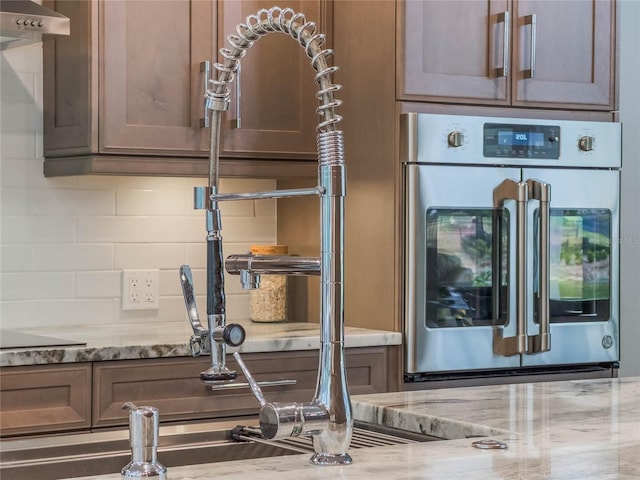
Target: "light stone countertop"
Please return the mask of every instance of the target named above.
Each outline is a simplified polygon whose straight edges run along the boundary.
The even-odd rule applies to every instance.
[[[309,454],[170,468],[168,474],[169,480],[204,480],[208,479],[245,480],[249,478],[264,480],[329,480],[333,479],[400,480],[443,480],[447,479],[484,480],[548,479],[569,480],[628,480],[640,478],[640,378],[571,381],[479,387],[368,395],[353,397],[354,414],[357,419],[367,420],[380,419],[387,425],[431,433],[439,433],[455,440],[370,448],[352,449],[353,465],[338,467],[318,467],[308,463]],[[480,450],[470,446],[473,440],[464,436],[489,433],[490,438],[508,442],[507,450]],[[119,474],[83,478],[95,480],[120,479]]]
[[[130,324],[114,326],[97,326],[57,327],[20,330],[27,333],[87,342],[85,346],[45,347],[17,348],[0,350],[0,367],[12,366],[131,359],[191,356],[188,342],[193,331],[186,320],[180,323],[149,324]],[[245,343],[237,349],[228,348],[228,352],[269,352],[318,349],[320,341],[319,325],[315,323],[281,323],[263,324],[247,322],[240,322],[246,330],[247,336]],[[345,327],[345,344],[346,348],[377,346],[398,345],[402,343],[402,333],[351,327]]]

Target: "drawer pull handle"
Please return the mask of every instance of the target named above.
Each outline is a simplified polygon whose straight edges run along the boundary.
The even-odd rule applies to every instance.
[[[249,383],[237,383],[224,383],[212,384],[211,387],[212,390],[231,390],[250,387]],[[297,380],[289,379],[281,379],[283,380],[263,381],[255,382],[261,387],[281,386],[290,385],[295,385],[297,382]]]

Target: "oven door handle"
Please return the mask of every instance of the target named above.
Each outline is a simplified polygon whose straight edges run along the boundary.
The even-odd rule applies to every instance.
[[[550,261],[549,257],[550,235],[550,204],[551,188],[550,184],[534,179],[528,179],[527,182],[530,198],[534,200],[538,200],[540,204],[539,211],[538,280],[538,293],[539,331],[538,335],[532,335],[528,337],[528,347],[527,354],[546,352],[551,349],[550,327],[549,292],[550,273],[549,275]]]
[[[499,355],[510,356],[527,352],[526,299],[526,213],[528,197],[528,183],[505,178],[493,191],[493,204],[495,209],[503,208],[504,200],[516,200],[516,206],[516,275],[516,334],[512,337],[503,337],[503,328],[494,328],[494,352]],[[498,295],[500,282],[498,273],[498,281],[494,281],[494,295]],[[494,263],[500,272],[500,258]],[[499,315],[499,310],[494,310],[494,316]],[[494,255],[499,255],[499,250],[494,250]],[[496,274],[494,270],[494,279]]]

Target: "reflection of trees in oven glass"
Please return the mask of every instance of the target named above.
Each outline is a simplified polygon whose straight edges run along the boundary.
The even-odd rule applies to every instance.
[[[427,248],[430,253],[427,280],[427,302],[429,310],[427,317],[428,325],[434,327],[460,327],[493,324],[494,320],[492,298],[492,250],[493,210],[438,210],[433,209],[430,213],[427,225]],[[506,282],[506,262],[502,262],[505,269],[501,277]],[[507,230],[505,226],[503,244],[506,245]],[[506,226],[507,219],[503,217],[502,222]],[[504,247],[503,255],[507,254]]]
[[[472,284],[476,286],[491,286],[492,268],[491,255],[492,249],[491,216],[479,215],[470,215],[466,212],[455,212],[440,217],[438,233],[438,257],[445,255],[449,257],[455,256],[457,261],[453,262],[450,260],[443,262],[443,267],[447,264],[452,265],[459,272],[463,269],[467,274],[455,277],[441,269],[439,277],[441,282],[459,284],[461,279],[467,284]],[[457,278],[455,282],[450,281]],[[439,258],[438,263],[442,263]]]
[[[560,210],[552,211],[551,222],[551,261],[550,276],[552,297],[568,299],[582,299],[609,298],[609,293],[611,240],[609,224],[609,212],[604,210]]]

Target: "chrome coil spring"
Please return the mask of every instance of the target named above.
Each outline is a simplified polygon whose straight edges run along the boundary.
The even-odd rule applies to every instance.
[[[228,108],[230,92],[228,85],[234,81],[240,62],[250,47],[263,36],[273,32],[279,32],[287,34],[297,41],[304,49],[306,54],[311,60],[311,65],[316,72],[314,79],[319,86],[316,96],[320,102],[316,110],[320,118],[316,131],[320,132],[335,131],[335,125],[343,118],[336,114],[334,109],[342,104],[340,100],[334,99],[333,94],[342,89],[341,85],[333,84],[330,76],[337,71],[339,67],[327,65],[327,58],[333,55],[333,50],[322,48],[326,41],[325,35],[318,32],[317,24],[308,20],[302,13],[297,13],[291,8],[274,7],[269,9],[261,9],[256,14],[247,16],[245,23],[237,24],[236,34],[228,35],[227,40],[232,48],[220,48],[220,54],[224,59],[224,63],[215,63],[214,66],[219,73],[218,78],[209,80],[213,88],[207,90],[207,97],[215,109],[224,111]]]
[[[319,166],[326,165],[344,165],[344,160],[345,156],[344,149],[343,132],[341,131],[320,132],[317,137],[318,149],[318,158]]]

